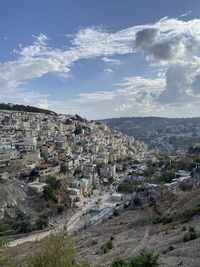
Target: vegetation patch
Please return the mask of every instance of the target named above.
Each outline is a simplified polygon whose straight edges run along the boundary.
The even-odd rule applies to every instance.
[[[161,266],[161,263],[159,259],[159,255],[147,250],[143,249],[129,260],[128,261],[120,257],[115,259],[114,260],[111,265],[111,267],[157,267]]]

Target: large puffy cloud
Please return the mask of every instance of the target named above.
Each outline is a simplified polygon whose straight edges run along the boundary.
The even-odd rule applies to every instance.
[[[199,46],[199,41],[198,36],[194,36],[189,33],[187,34],[184,32],[177,32],[177,35],[167,33],[165,34],[161,32],[157,29],[147,28],[137,32],[136,37],[135,44],[137,49],[144,51],[147,55],[146,58],[151,64],[158,65],[168,65],[173,63],[182,62],[188,61],[196,57],[195,53]]]
[[[180,64],[174,64],[169,66],[168,69],[166,73],[166,86],[157,99],[158,102],[163,104],[174,105],[184,105],[187,103],[200,102],[200,98],[199,99],[198,95],[200,96],[200,90],[199,85],[200,77],[199,72],[200,74],[200,63],[198,60],[194,62],[187,62]]]
[[[150,64],[158,67],[162,66],[166,68],[165,76],[166,84],[164,90],[162,90],[157,98],[157,103],[164,105],[185,105],[188,103],[200,102],[199,96],[200,92],[199,81],[200,83],[200,60],[198,53],[200,42],[199,30],[195,26],[193,21],[191,21],[182,23],[183,28],[175,27],[171,27],[171,30],[167,30],[159,27],[154,29],[150,27],[137,32],[136,37],[135,46],[138,51],[143,51],[146,55],[146,59]]]

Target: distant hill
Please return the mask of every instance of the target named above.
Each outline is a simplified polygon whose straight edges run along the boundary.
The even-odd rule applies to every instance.
[[[169,128],[178,126],[182,125],[186,126],[190,125],[191,126],[195,126],[200,124],[200,117],[188,118],[174,118],[154,117],[123,117],[119,118],[115,118],[100,120],[100,122],[103,122],[112,128],[123,132],[130,135],[135,135],[145,133],[148,131],[158,130],[162,131],[164,126],[164,128],[168,127]]]
[[[50,115],[56,115],[56,113],[52,111],[44,109],[31,106],[27,105],[28,106],[23,105],[13,104],[7,103],[9,104],[1,103],[0,104],[0,110],[4,110],[17,111],[29,112],[38,113],[42,113]]]
[[[175,118],[153,117],[122,117],[118,118],[105,119],[100,121],[106,124],[111,128],[126,134],[130,136],[133,136],[138,139],[142,140],[148,144],[152,147],[156,147],[160,149],[171,149],[170,146],[172,145],[177,148],[186,148],[191,144],[200,143],[200,117],[188,118]]]

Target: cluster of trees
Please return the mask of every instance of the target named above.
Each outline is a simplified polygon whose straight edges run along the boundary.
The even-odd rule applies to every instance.
[[[48,185],[44,187],[43,195],[46,201],[47,200],[52,200],[56,201],[56,195],[55,197],[56,192],[60,189],[61,185],[61,184],[60,180],[58,180],[53,176],[49,176],[46,181],[47,184]]]
[[[120,184],[119,183],[118,190],[120,193],[131,193],[135,191],[137,185],[138,185],[137,181],[133,181],[125,180],[125,181]]]
[[[28,216],[22,212],[20,211],[18,211],[15,217],[11,218],[10,217],[6,217],[4,220],[0,220],[0,236],[13,234],[17,234],[28,233],[34,231],[43,229],[48,227],[49,219],[50,214],[46,213],[41,214],[35,222]]]
[[[19,210],[18,210],[15,217],[7,217],[2,221],[1,222],[1,233],[4,233],[9,231],[15,233],[25,233],[33,231],[34,228],[31,222],[30,216],[28,216],[24,213]]]
[[[145,178],[146,177],[155,177],[158,182],[169,183],[175,178],[175,173],[179,170],[184,170],[189,171],[191,172],[194,167],[198,164],[200,164],[200,159],[198,158],[193,158],[193,159],[186,157],[180,160],[174,161],[176,160],[171,160],[168,155],[162,154],[164,155],[158,155],[158,159],[159,161],[155,163],[149,162],[147,164],[147,168],[144,173]]]
[[[52,111],[48,110],[35,107],[31,106],[27,105],[29,106],[14,104],[10,104],[0,103],[0,110],[4,110],[19,111],[29,112],[38,113],[42,113],[52,115],[56,115],[56,113]]]

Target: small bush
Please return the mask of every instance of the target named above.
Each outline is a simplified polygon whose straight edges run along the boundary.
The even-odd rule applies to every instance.
[[[57,208],[57,213],[60,214],[64,212],[65,208],[65,206],[63,205],[58,205]]]
[[[160,223],[167,224],[172,222],[172,218],[170,217],[166,217],[164,216],[162,217],[158,215],[156,216],[151,219],[151,223],[154,224],[159,224]]]
[[[0,236],[0,250],[5,249],[8,245],[9,240],[5,237],[4,236]]]
[[[195,216],[196,215],[200,215],[200,204],[198,205],[192,207],[192,208],[185,210],[182,214],[182,218],[188,220]]]
[[[113,216],[117,217],[118,215],[119,217],[119,212],[116,208],[113,212]]]
[[[43,212],[44,208],[42,207],[38,207],[34,210],[38,213],[39,213]]]
[[[191,191],[193,187],[191,184],[185,183],[183,182],[179,184],[180,191],[181,190],[185,192],[186,191]]]
[[[108,241],[104,244],[101,246],[101,249],[104,254],[106,253],[113,248],[113,244],[111,240]]]
[[[162,223],[162,217],[157,215],[158,216],[153,217],[151,221],[153,225],[154,224],[157,224]]]
[[[182,229],[182,231],[186,231],[187,230],[186,226],[183,226]]]
[[[195,228],[190,226],[190,227],[187,233],[186,232],[183,238],[183,241],[186,242],[190,241],[191,240],[197,239],[197,233],[195,229]]]
[[[0,222],[0,233],[6,232],[12,230],[10,225],[5,223],[1,221]]]
[[[159,261],[159,255],[152,252],[150,252],[144,249],[145,250],[141,250],[139,253],[132,257],[131,261],[130,262],[130,267],[157,267],[161,266],[161,263]]]
[[[120,257],[117,258],[112,262],[111,267],[129,267],[129,266],[128,262],[124,259]]]

